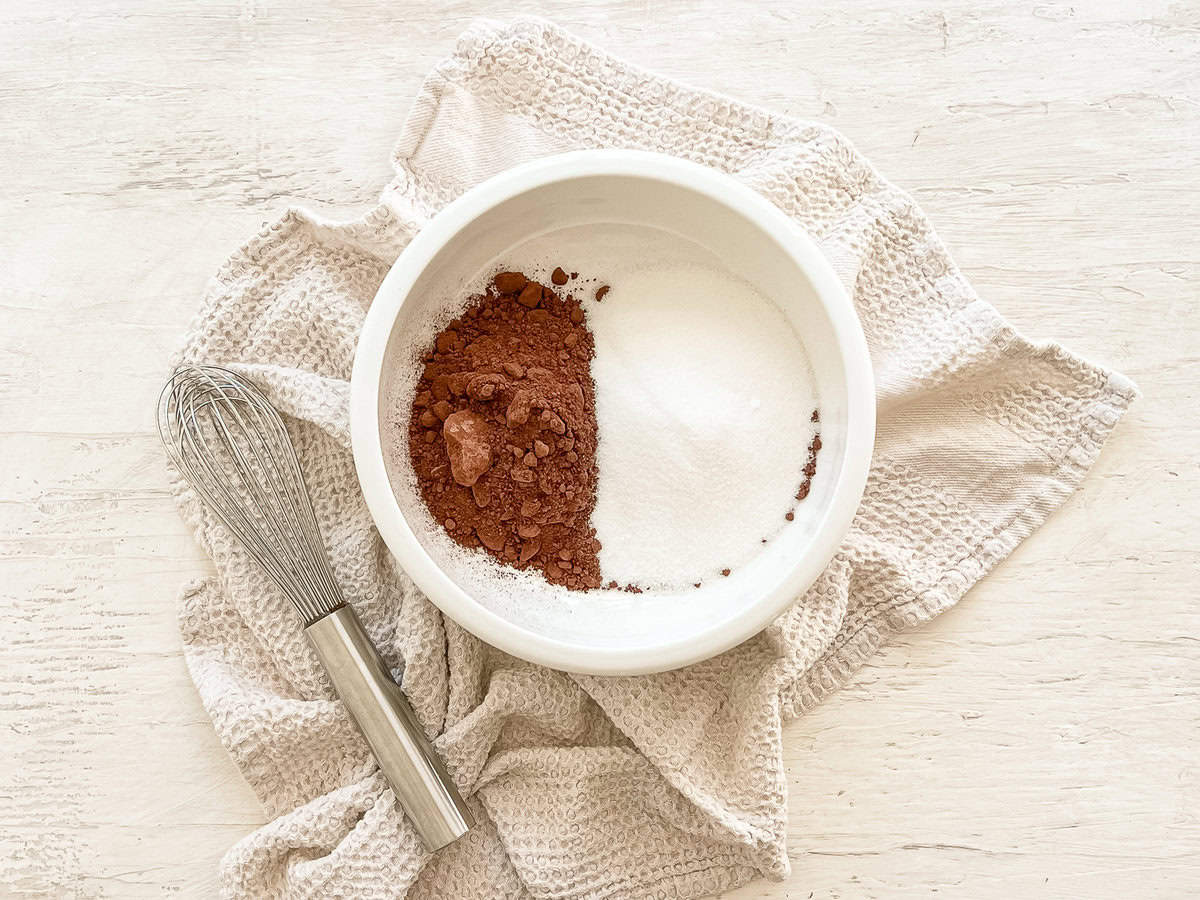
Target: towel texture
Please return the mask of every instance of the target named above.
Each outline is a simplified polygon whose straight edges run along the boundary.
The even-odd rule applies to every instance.
[[[949,607],[1036,527],[1078,484],[1136,391],[1128,380],[1082,361],[1055,345],[1032,345],[975,295],[910,197],[884,180],[835,131],[679,85],[616,59],[542,21],[473,25],[423,85],[395,154],[396,177],[361,221],[338,225],[292,210],[236,253],[217,275],[182,351],[184,361],[227,364],[258,381],[288,418],[337,576],[443,754],[481,822],[469,837],[430,858],[424,851],[335,696],[288,603],[183,484],[176,485],[182,511],[216,564],[216,575],[187,590],[180,615],[189,667],[214,725],[272,820],[232,848],[222,863],[222,888],[227,897],[699,898],[756,878],[786,875],[786,780],[781,761],[781,726],[838,688],[893,633],[922,623]],[[363,315],[391,263],[431,214],[476,183],[514,164],[548,153],[591,147],[635,147],[683,156],[732,174],[771,200],[816,238],[854,299],[870,345],[877,381],[879,435],[867,493],[844,546],[816,584],[764,632],[721,656],[676,672],[635,678],[578,677],[527,664],[487,646],[442,616],[395,565],[375,530],[357,486],[348,438],[348,377]]]

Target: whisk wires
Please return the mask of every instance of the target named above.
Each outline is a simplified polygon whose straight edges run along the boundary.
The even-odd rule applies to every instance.
[[[307,626],[345,604],[344,597],[336,584],[295,450],[280,416],[254,384],[229,370],[214,366],[188,366],[177,369],[159,397],[158,428],[167,454],[181,474],[297,608]]]

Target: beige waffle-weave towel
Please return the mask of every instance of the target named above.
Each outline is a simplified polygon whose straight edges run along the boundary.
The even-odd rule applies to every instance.
[[[222,890],[229,897],[694,897],[710,895],[753,878],[785,876],[786,781],[781,762],[781,725],[838,688],[892,633],[920,624],[951,606],[1072,492],[1136,391],[1128,379],[1084,362],[1055,345],[1031,345],[973,293],[911,198],[881,178],[836,132],[678,85],[614,58],[542,21],[476,24],[424,83],[395,154],[396,175],[377,207],[353,224],[332,224],[293,210],[237,252],[216,277],[183,353],[185,360],[231,364],[260,382],[288,415],[337,576],[387,659],[404,670],[404,686],[481,821],[471,836],[432,858],[425,854],[329,686],[290,606],[215,521],[180,487],[181,508],[216,565],[217,574],[186,592],[181,617],[188,664],[214,725],[272,820],[232,848],[221,865]],[[748,183],[793,217],[819,241],[854,298],[869,341],[877,380],[879,427],[873,469],[864,501],[844,546],[817,584],[766,631],[718,658],[669,674],[633,678],[576,677],[526,664],[488,647],[441,615],[393,565],[358,492],[349,446],[346,399],[356,336],[377,287],[393,260],[431,214],[480,180],[529,158],[570,149],[617,146],[662,151],[716,167]]]

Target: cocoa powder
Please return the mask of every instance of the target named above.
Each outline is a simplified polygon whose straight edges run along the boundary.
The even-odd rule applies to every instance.
[[[480,548],[508,566],[539,569],[550,582],[574,589],[600,588],[599,545],[589,521],[595,501],[597,432],[590,364],[595,347],[578,301],[517,272],[498,272],[484,295],[473,297],[462,314],[440,331],[426,355],[409,420],[409,451],[421,494],[434,518],[459,545]],[[551,279],[556,284],[566,284],[566,272],[558,267]]]
[[[820,434],[818,431],[813,437],[807,449],[806,463],[803,469],[803,479],[795,496],[798,501],[804,500],[809,494],[812,482],[817,470],[817,456],[822,447]],[[813,410],[809,421],[815,423],[820,423],[819,410]],[[794,520],[794,514],[789,512],[786,517],[789,521]]]

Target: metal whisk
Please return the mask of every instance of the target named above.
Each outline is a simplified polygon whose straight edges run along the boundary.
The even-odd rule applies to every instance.
[[[158,405],[158,426],[165,449],[179,471],[295,606],[312,642],[346,708],[364,736],[402,806],[430,851],[450,843],[471,829],[473,818],[420,727],[415,714],[335,581],[296,453],[280,416],[253,383],[230,371],[216,366],[189,366],[178,369],[164,388]]]

